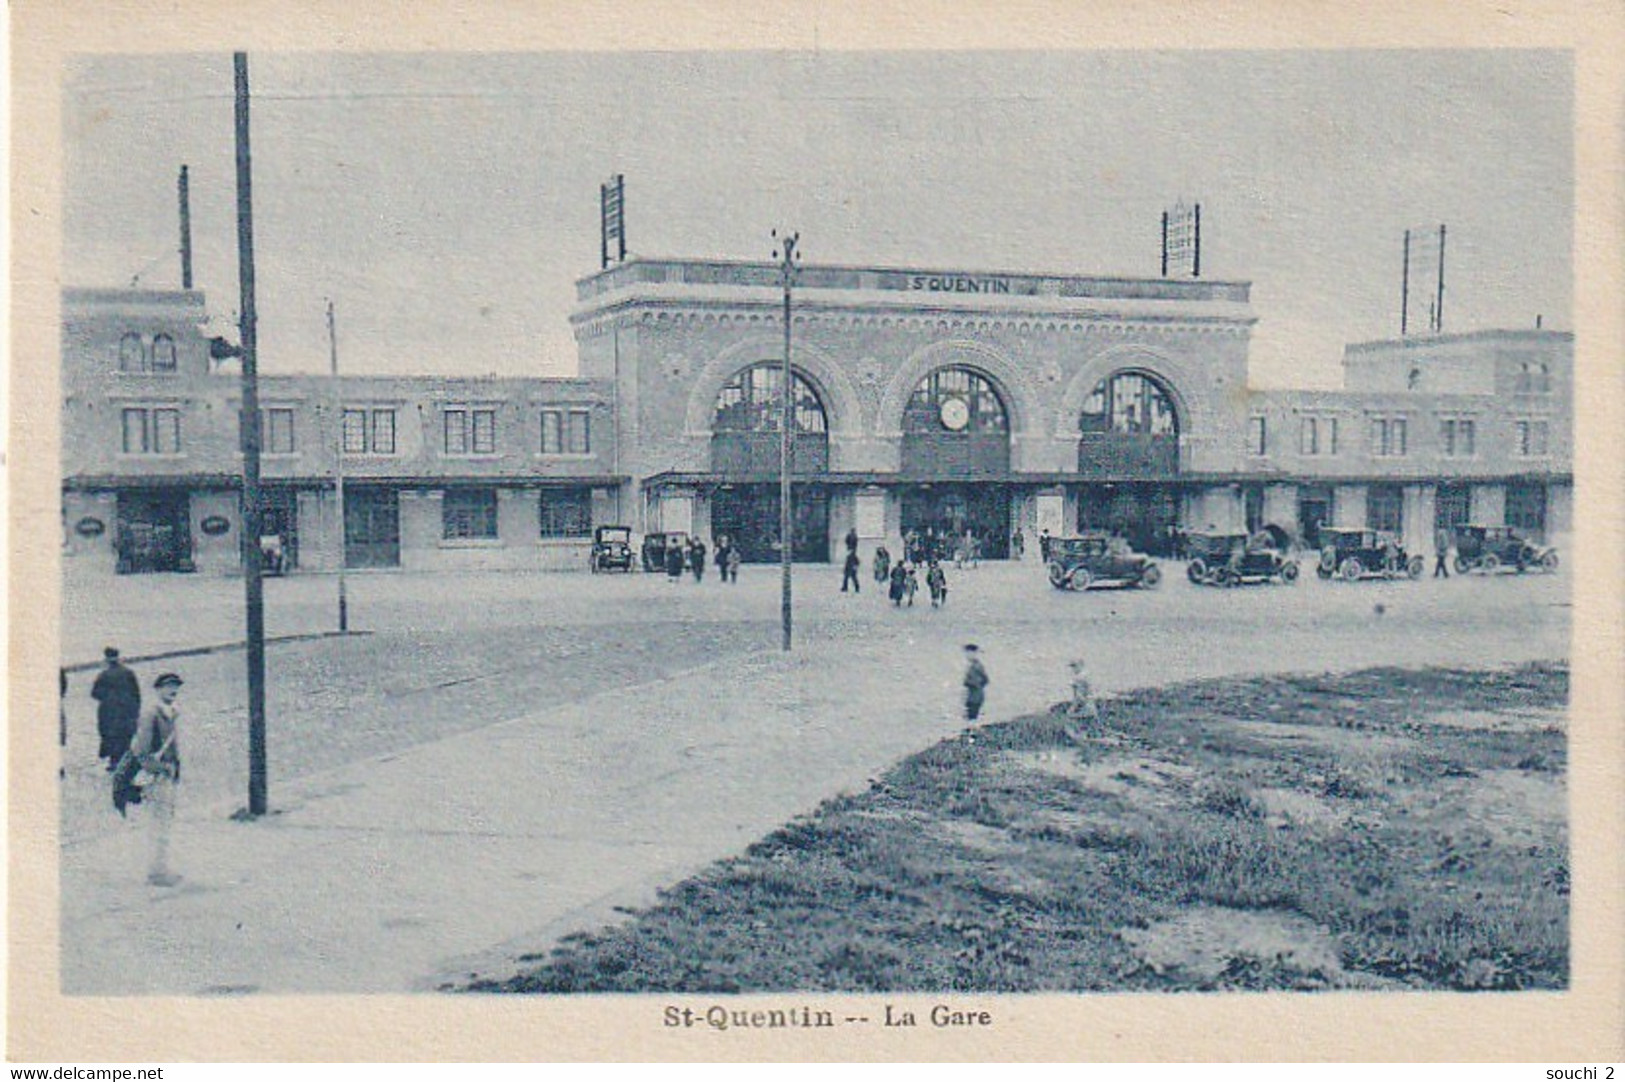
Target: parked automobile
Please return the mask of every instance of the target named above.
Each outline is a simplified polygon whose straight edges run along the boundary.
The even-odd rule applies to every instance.
[[[645,535],[641,552],[642,565],[645,572],[663,572],[665,568],[665,551],[673,539],[686,551],[688,536],[687,532],[676,531],[650,533]]]
[[[1556,550],[1521,537],[1508,526],[1463,525],[1455,529],[1455,545],[1457,552],[1454,562],[1456,572],[1464,574],[1472,569],[1493,573],[1503,566],[1514,567],[1518,573],[1537,568],[1547,571],[1556,571],[1559,562]]]
[[[590,554],[590,570],[594,573],[613,570],[632,572],[634,565],[631,542],[632,532],[629,526],[600,526],[595,529],[593,543]]]
[[[1423,556],[1407,554],[1398,538],[1391,533],[1372,529],[1322,527],[1320,531],[1321,548],[1317,571],[1320,578],[1330,579],[1337,575],[1348,582],[1373,577],[1418,579],[1424,571]]]
[[[1190,581],[1198,584],[1227,586],[1274,581],[1290,584],[1298,579],[1299,565],[1275,546],[1275,539],[1270,533],[1261,532],[1251,536],[1241,533],[1219,534],[1193,533],[1186,536],[1187,550],[1191,558],[1186,570]]]
[[[1049,539],[1047,570],[1050,582],[1057,589],[1083,590],[1095,585],[1121,585],[1151,588],[1160,582],[1161,572],[1156,563],[1146,556],[1132,551],[1123,539],[1101,534]]]

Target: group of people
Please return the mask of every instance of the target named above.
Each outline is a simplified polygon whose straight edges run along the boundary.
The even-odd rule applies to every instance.
[[[708,548],[699,537],[691,537],[683,542],[675,536],[668,538],[663,560],[668,579],[674,583],[679,580],[687,569],[696,583],[703,581],[707,563]],[[742,557],[737,547],[728,535],[721,535],[716,540],[714,559],[721,582],[737,582]]]
[[[154,698],[144,707],[139,678],[122,662],[119,650],[108,646],[104,651],[104,667],[92,684],[91,696],[98,703],[98,758],[105,761],[105,771],[113,776],[114,802],[122,814],[129,803],[140,803],[148,820],[150,851],[148,882],[156,886],[171,886],[178,882],[168,863],[170,837],[175,811],[176,788],[180,779],[178,728],[180,712],[177,701],[184,682],[176,672],[164,672],[153,681]],[[61,692],[65,698],[69,684],[63,671]]]
[[[883,544],[876,549],[873,563],[874,582],[887,588],[887,598],[896,606],[912,606],[919,587],[919,560],[905,558],[894,563],[888,549]],[[844,563],[841,591],[861,592],[861,559],[858,553],[859,537],[854,529],[845,538],[846,555]],[[944,606],[948,596],[948,581],[940,560],[933,556],[924,558],[926,584],[933,608]]]

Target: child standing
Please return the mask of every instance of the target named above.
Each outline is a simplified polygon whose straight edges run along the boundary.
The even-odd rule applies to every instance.
[[[965,715],[967,720],[977,720],[985,700],[985,689],[990,681],[980,657],[979,648],[975,643],[963,646],[967,665],[963,683],[966,692],[965,699]]]

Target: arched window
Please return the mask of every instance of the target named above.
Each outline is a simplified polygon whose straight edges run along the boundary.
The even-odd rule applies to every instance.
[[[955,366],[936,369],[921,380],[912,393],[904,412],[904,431],[909,434],[988,435],[1009,433],[1008,413],[999,394],[989,379],[974,369]]]
[[[766,432],[780,432],[783,406],[780,391],[782,384],[782,367],[774,362],[764,362],[738,373],[719,393],[713,421],[713,431],[717,433]],[[827,420],[823,406],[817,394],[799,372],[792,371],[796,432],[806,434],[823,434],[827,432]]]
[[[147,369],[146,358],[143,340],[139,334],[131,332],[122,336],[119,345],[119,370],[126,372],[140,372]]]
[[[160,334],[155,337],[152,344],[152,371],[157,372],[175,372],[177,367],[175,343],[169,335]]]
[[[1113,433],[1155,436],[1178,436],[1178,421],[1171,397],[1163,386],[1150,377],[1135,372],[1122,372],[1100,381],[1084,404],[1080,417],[1080,432],[1085,433]]]

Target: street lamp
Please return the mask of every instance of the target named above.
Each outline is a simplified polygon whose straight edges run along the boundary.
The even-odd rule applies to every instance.
[[[788,653],[792,645],[792,562],[793,558],[791,460],[795,416],[791,359],[791,308],[792,292],[799,256],[796,249],[800,233],[780,235],[776,229],[770,235],[781,244],[772,255],[779,261],[783,291],[784,350],[781,386],[782,404],[780,462],[780,541],[782,649]]]

